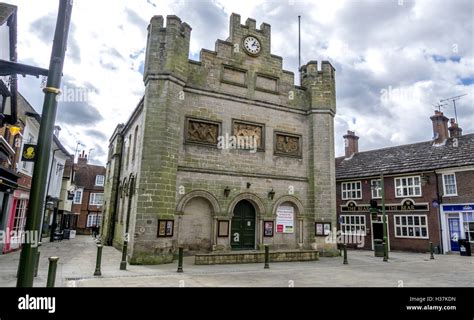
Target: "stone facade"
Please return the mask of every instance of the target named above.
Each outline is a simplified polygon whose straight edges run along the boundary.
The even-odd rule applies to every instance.
[[[335,70],[329,62],[310,62],[301,68],[301,86],[294,86],[294,73],[282,69],[282,58],[270,53],[271,27],[264,23],[257,30],[255,20],[249,18],[243,26],[238,14],[230,16],[230,37],[225,41],[217,39],[215,51],[201,50],[200,61],[188,60],[191,27],[175,16],[167,16],[165,28],[163,16],[153,16],[148,29],[148,41],[144,73],[145,95],[126,124],[119,126],[111,139],[106,181],[103,236],[110,243],[120,248],[128,223],[129,245],[129,263],[150,264],[171,262],[178,247],[183,246],[186,252],[230,251],[239,240],[231,232],[237,205],[243,202],[250,203],[256,216],[245,222],[251,232],[247,237],[251,249],[259,249],[266,243],[274,249],[333,249],[333,245],[325,243],[324,238],[315,237],[315,221],[326,221],[335,225],[335,167],[334,162]],[[283,206],[293,213],[292,230],[283,234],[277,225],[277,211],[281,212]],[[243,47],[244,39],[249,35],[259,40],[261,51],[257,54],[247,53]],[[225,144],[235,137],[238,144]]]

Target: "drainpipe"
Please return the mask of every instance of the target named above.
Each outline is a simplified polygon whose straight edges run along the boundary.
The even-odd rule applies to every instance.
[[[442,200],[439,191],[439,178],[438,174],[435,169],[434,171],[436,179],[436,185],[437,199],[439,206],[437,209],[438,209],[438,220],[439,226],[440,246],[440,253],[443,254],[444,254],[443,242],[443,233],[441,217],[441,206]]]
[[[109,229],[110,231],[107,238],[107,245],[111,246],[113,245],[113,241],[115,230],[115,221],[119,204],[119,194],[118,190],[120,182],[122,163],[122,158],[124,150],[124,138],[123,134],[119,133],[118,136],[121,140],[122,145],[121,146],[121,150],[118,162],[118,176],[116,180],[116,181],[112,183],[115,184],[115,198],[114,211],[111,218],[109,222]]]

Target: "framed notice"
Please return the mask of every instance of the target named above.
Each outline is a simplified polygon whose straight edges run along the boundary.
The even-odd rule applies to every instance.
[[[229,235],[229,221],[227,220],[221,220],[219,221],[218,222],[218,237],[228,237]]]
[[[276,226],[277,230],[275,231],[278,233],[294,233],[294,207],[290,206],[279,206],[277,209]]]
[[[324,223],[318,222],[316,222],[315,225],[315,235],[318,236],[324,236]]]
[[[173,220],[159,220],[158,223],[158,237],[171,237],[173,236],[174,222]]]
[[[274,223],[273,221],[264,221],[264,237],[273,237]]]
[[[328,236],[330,234],[331,230],[331,223],[325,223],[323,224],[324,236]]]
[[[330,234],[331,230],[331,223],[329,222],[316,222],[315,225],[315,235],[318,236],[327,236]]]

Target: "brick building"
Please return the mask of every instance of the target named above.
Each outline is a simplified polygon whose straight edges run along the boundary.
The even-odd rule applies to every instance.
[[[457,243],[448,241],[457,232],[456,238],[469,238],[473,241],[473,233],[468,234],[467,229],[474,230],[474,190],[473,185],[474,171],[474,134],[462,135],[462,131],[452,119],[448,130],[448,118],[437,110],[431,118],[433,125],[434,138],[430,141],[363,152],[358,152],[358,137],[350,130],[345,137],[345,156],[336,159],[336,184],[338,225],[342,235],[355,242],[350,236],[358,232],[362,236],[364,249],[374,249],[374,240],[383,238],[382,220],[381,215],[372,216],[369,212],[371,198],[377,200],[379,209],[381,209],[380,175],[384,173],[385,203],[388,220],[388,239],[390,249],[423,252],[429,250],[429,242],[433,242],[440,252],[458,251]],[[461,227],[467,228],[465,233],[461,235]]]
[[[335,70],[329,62],[310,61],[301,68],[301,86],[295,86],[293,73],[282,69],[282,58],[270,52],[271,26],[263,22],[258,30],[254,19],[248,19],[242,26],[239,14],[231,14],[229,39],[216,41],[215,51],[201,50],[200,61],[189,60],[190,26],[175,16],[167,16],[165,28],[163,16],[152,17],[148,30],[148,41],[144,73],[145,95],[126,124],[118,126],[110,141],[103,237],[116,246],[121,246],[128,221],[130,234],[129,253],[131,263],[170,263],[178,246],[183,246],[186,252],[199,252],[259,249],[266,243],[275,249],[322,248],[331,249],[333,245],[325,243],[324,237],[315,237],[315,222],[335,223],[334,137],[335,95]],[[131,194],[131,181],[137,192]]]
[[[76,226],[76,231],[81,234],[90,234],[93,227],[101,227],[105,177],[106,167],[88,164],[87,155],[83,152],[79,156],[76,164],[75,164],[73,169],[75,190],[71,211],[78,216]]]

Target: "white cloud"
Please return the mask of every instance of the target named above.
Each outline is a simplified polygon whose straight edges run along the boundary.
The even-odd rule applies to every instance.
[[[86,143],[85,151],[93,147],[97,161],[105,162],[105,153],[108,142],[104,135],[109,137],[118,123],[126,121],[145,90],[139,68],[143,64],[146,41],[146,25],[153,15],[175,14],[192,26],[191,55],[195,57],[202,47],[213,50],[216,39],[226,39],[228,34],[228,19],[231,12],[240,13],[243,24],[248,17],[256,18],[258,27],[263,21],[272,24],[272,52],[284,58],[284,68],[293,71],[297,70],[297,16],[302,15],[302,61],[330,59],[336,68],[338,114],[336,120],[336,154],[343,154],[342,136],[347,129],[354,129],[360,136],[360,149],[364,150],[430,139],[432,134],[429,117],[434,109],[433,104],[444,98],[464,93],[470,93],[458,102],[458,116],[465,133],[474,131],[474,85],[473,2],[468,0],[448,1],[405,0],[401,6],[398,0],[384,1],[375,0],[355,1],[249,0],[231,1],[225,0],[115,1],[77,0],[74,4],[72,20],[74,28],[70,41],[78,44],[79,52],[74,52],[71,45],[63,71],[77,87],[94,86],[99,92],[91,93],[89,104],[77,106],[91,110],[75,110],[86,119],[90,112],[97,112],[103,120],[88,126],[78,122],[64,122],[61,134],[70,150],[74,150],[78,139]],[[18,6],[18,53],[20,61],[47,67],[51,49],[51,42],[44,42],[31,27],[31,23],[56,14],[57,1],[6,0]],[[20,82],[22,91],[39,112],[43,103],[39,80],[29,78]],[[390,88],[400,95],[385,101],[382,91]],[[455,115],[450,106],[444,110],[449,118]],[[80,62],[72,59],[74,55],[80,55]],[[101,131],[102,135],[90,129]],[[60,104],[58,112],[63,110]]]

